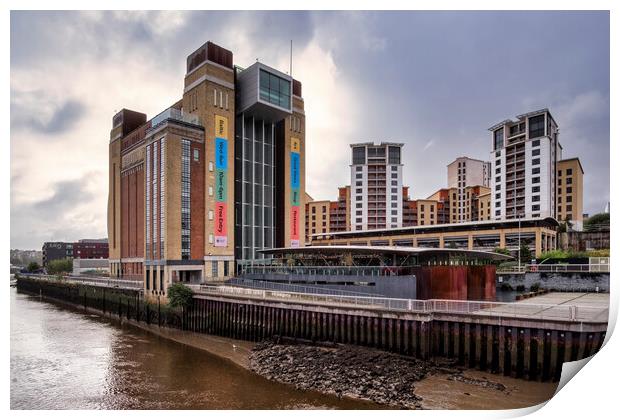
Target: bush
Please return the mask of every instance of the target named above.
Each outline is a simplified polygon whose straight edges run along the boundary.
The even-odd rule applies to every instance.
[[[68,273],[72,272],[73,268],[73,263],[71,259],[63,259],[59,260],[54,260],[49,262],[47,266],[47,270],[48,274],[59,274]]]
[[[511,254],[511,253],[507,248],[503,248],[497,247],[495,248],[494,248],[493,252],[501,254],[510,256]]]
[[[27,267],[27,271],[30,273],[32,273],[36,272],[40,270],[40,267],[38,263],[36,262],[30,262]]]
[[[584,230],[587,231],[608,230],[610,225],[610,213],[600,213],[592,216],[587,219],[584,223]]]
[[[193,293],[192,289],[185,285],[181,283],[175,283],[167,288],[168,302],[169,306],[176,308],[180,307],[187,308],[191,306],[193,298]]]
[[[532,292],[536,292],[539,291],[540,287],[540,283],[536,282],[537,283],[533,283],[530,287],[530,291]]]
[[[525,286],[523,285],[517,285],[516,287],[516,291],[521,292],[525,291]]]

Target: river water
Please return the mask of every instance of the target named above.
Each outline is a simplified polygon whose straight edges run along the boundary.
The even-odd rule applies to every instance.
[[[199,349],[172,341],[129,325],[20,293],[11,287],[10,374],[11,378],[10,403],[12,409],[330,409],[382,409],[387,408],[369,402],[338,398],[314,392],[297,390],[289,386],[267,380],[231,362]],[[506,391],[502,392],[449,380],[446,375],[431,376],[415,384],[415,393],[422,398],[423,407],[433,409],[500,409],[532,406],[551,398],[558,384],[530,382],[476,371],[464,371],[468,377],[491,380],[506,385]]]
[[[277,409],[338,408],[351,409],[378,408],[374,404],[349,400],[343,400],[313,392],[305,392],[267,380],[232,363],[201,350],[168,340],[134,327],[120,324],[97,315],[88,314],[20,293],[11,287],[10,297],[11,311],[10,373],[11,378],[10,401],[11,409]]]

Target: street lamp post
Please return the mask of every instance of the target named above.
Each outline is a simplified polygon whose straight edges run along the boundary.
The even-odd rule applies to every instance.
[[[520,274],[521,268],[520,270],[521,248],[521,234],[520,230],[521,226],[521,215],[519,214],[517,215],[518,219],[518,270]]]

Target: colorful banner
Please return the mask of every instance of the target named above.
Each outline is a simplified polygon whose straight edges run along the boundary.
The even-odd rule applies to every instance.
[[[215,174],[215,198],[216,202],[226,202],[227,196],[227,181],[226,170],[216,169]]]
[[[300,206],[292,206],[291,211],[291,247],[300,247],[299,234],[299,224]]]
[[[290,168],[291,186],[291,202],[290,227],[291,247],[300,247],[299,233],[300,219],[300,155],[301,149],[300,140],[296,138],[291,138]]]
[[[228,245],[227,240],[227,180],[228,158],[228,121],[226,117],[216,115],[215,118],[215,206],[214,246],[218,247],[225,247]]]
[[[215,246],[222,247],[227,246],[227,227],[226,222],[227,204],[222,202],[217,202],[215,206]]]

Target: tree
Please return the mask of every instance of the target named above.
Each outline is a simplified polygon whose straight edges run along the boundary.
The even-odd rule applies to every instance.
[[[40,267],[38,263],[36,262],[30,262],[27,267],[27,271],[30,273],[32,273],[36,272],[40,270]]]
[[[191,306],[193,298],[193,293],[192,289],[185,285],[181,283],[175,283],[169,286],[167,291],[168,297],[168,302],[170,306],[175,308],[179,307],[186,308]]]
[[[610,213],[598,213],[588,218],[584,223],[584,230],[588,231],[605,230],[609,230],[610,222]]]
[[[527,245],[523,244],[520,249],[520,262],[523,263],[530,263],[533,257],[532,253]]]
[[[54,260],[50,261],[47,266],[47,270],[48,274],[57,274],[68,273],[72,272],[73,268],[73,264],[72,260],[67,258],[68,259],[64,259]]]
[[[511,253],[507,248],[503,248],[497,247],[495,248],[494,248],[493,252],[501,254],[510,256],[511,254]]]

